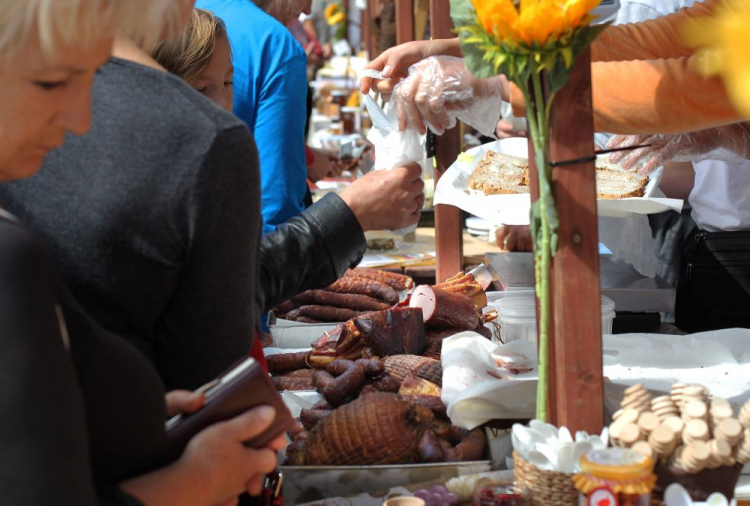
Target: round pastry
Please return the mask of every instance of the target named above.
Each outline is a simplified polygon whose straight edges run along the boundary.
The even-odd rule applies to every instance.
[[[708,426],[704,420],[690,420],[686,425],[682,435],[682,439],[687,445],[695,442],[705,442],[709,440],[710,433]]]

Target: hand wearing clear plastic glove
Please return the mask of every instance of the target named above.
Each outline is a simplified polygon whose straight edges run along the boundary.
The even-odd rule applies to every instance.
[[[410,66],[408,77],[395,86],[392,100],[398,110],[400,130],[412,126],[423,135],[428,127],[436,134],[441,135],[446,130],[454,127],[458,119],[472,126],[487,136],[493,136],[502,105],[502,100],[507,100],[508,91],[507,80],[501,77],[489,79],[481,79],[472,75],[466,67],[463,59],[446,56],[428,58]]]
[[[697,163],[708,159],[722,161],[730,165],[742,163],[750,153],[750,135],[745,127],[740,124],[733,124],[695,132],[678,134],[633,135],[629,136],[616,135],[608,143],[607,148],[629,147],[644,145],[650,146],[629,151],[621,151],[610,155],[610,161],[614,163],[622,162],[622,166],[627,169],[636,168],[639,174],[646,175],[669,161]]]
[[[380,71],[386,79],[378,80],[371,77],[364,77],[360,80],[361,92],[367,94],[372,89],[380,93],[389,94],[393,91],[393,87],[401,79],[407,77],[409,67],[428,57],[444,55],[460,57],[462,53],[458,37],[453,39],[435,39],[428,41],[417,41],[409,42],[387,49],[364,68],[372,70]]]

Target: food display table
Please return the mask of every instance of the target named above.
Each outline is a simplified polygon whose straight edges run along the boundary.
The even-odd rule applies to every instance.
[[[397,247],[393,250],[368,250],[363,260],[362,266],[384,269],[403,269],[405,274],[420,279],[435,280],[436,251],[435,228],[431,227],[419,227],[414,233],[403,237],[383,232],[378,232],[374,234],[367,233],[368,238],[393,238]],[[463,267],[481,264],[488,253],[497,253],[501,251],[494,242],[489,242],[483,238],[476,237],[463,230],[462,235],[464,246],[464,263]]]

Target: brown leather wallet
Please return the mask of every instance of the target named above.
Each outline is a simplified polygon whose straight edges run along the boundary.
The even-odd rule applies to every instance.
[[[248,447],[259,448],[265,446],[278,436],[293,426],[292,416],[268,375],[253,358],[247,358],[212,382],[197,390],[205,393],[206,399],[204,406],[199,410],[191,414],[174,416],[167,423],[167,449],[170,460],[175,460],[180,457],[185,447],[193,436],[210,425],[231,419],[254,407],[268,404],[276,409],[274,422],[264,432],[244,443]]]

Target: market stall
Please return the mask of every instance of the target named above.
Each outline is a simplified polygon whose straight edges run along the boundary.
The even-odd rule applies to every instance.
[[[428,152],[434,154],[436,282],[417,286],[409,276],[358,268],[321,293],[306,293],[277,307],[272,325],[275,349],[268,350],[269,365],[294,415],[299,415],[307,430],[287,451],[286,472],[296,504],[576,504],[580,494],[589,504],[647,504],[654,486],[667,504],[690,504],[688,495],[704,501],[713,491],[731,497],[745,463],[750,461],[750,379],[743,378],[747,358],[741,343],[748,338],[746,330],[693,336],[640,335],[610,336],[614,306],[629,307],[632,312],[669,312],[675,291],[635,271],[625,274],[600,257],[597,216],[647,214],[682,207],[654,193],[659,178],[641,183],[641,194],[607,203],[596,202],[599,174],[594,144],[590,55],[585,46],[577,48],[575,63],[565,70],[565,85],[532,82],[536,94],[525,103],[549,129],[542,142],[533,134],[527,143],[527,191],[532,198],[511,212],[536,214],[531,226],[539,227],[540,243],[552,253],[523,259],[525,267],[489,253],[484,268],[465,275],[463,223],[460,199],[487,212],[499,199],[485,206],[467,182],[487,152],[502,153],[501,146],[463,155],[458,126],[437,138],[428,134]],[[436,39],[454,37],[449,1],[430,0],[430,35]],[[415,2],[395,0],[397,38],[400,43],[415,39]],[[514,322],[494,320],[523,305],[527,325],[514,335]],[[454,184],[455,195],[440,191],[440,178],[463,163],[470,165],[465,174],[442,179]],[[362,267],[405,267],[426,259],[417,257],[391,264],[371,258]],[[550,186],[554,185],[554,220],[533,223],[550,203]],[[519,488],[503,488],[514,477],[491,470],[511,464]],[[531,281],[511,287],[506,274],[523,272]],[[423,502],[399,502],[393,496],[408,496]],[[490,276],[504,291],[488,290]],[[522,202],[503,195],[503,204]],[[513,423],[540,417],[528,426]],[[550,73],[551,66],[539,68],[538,75]]]

